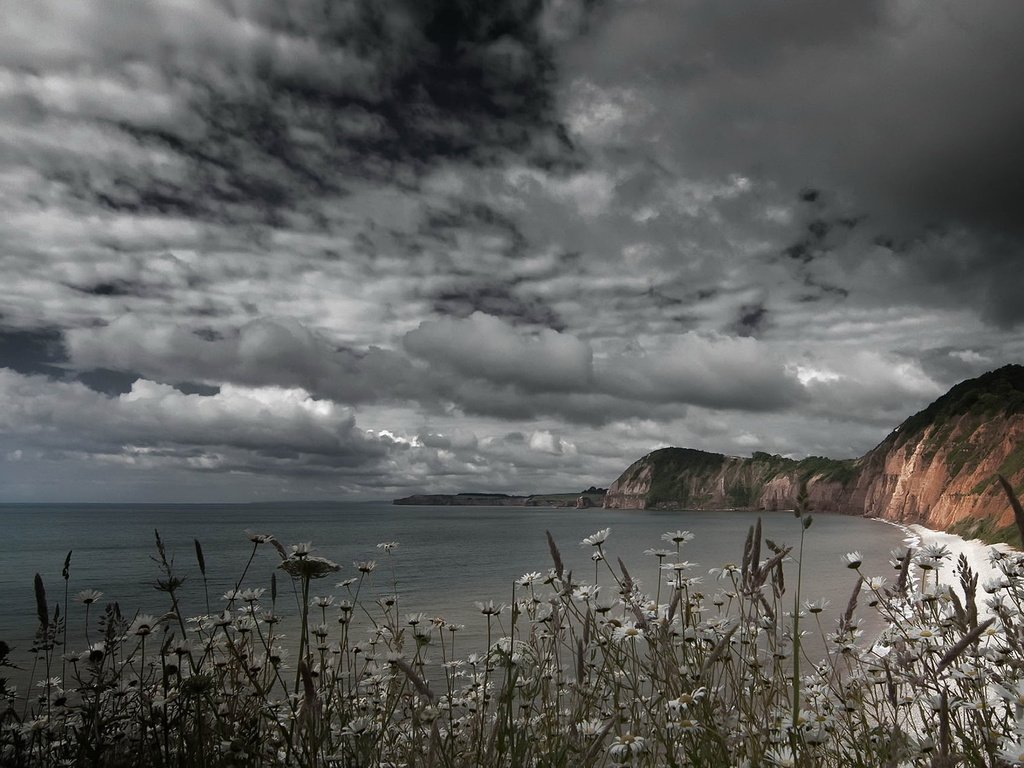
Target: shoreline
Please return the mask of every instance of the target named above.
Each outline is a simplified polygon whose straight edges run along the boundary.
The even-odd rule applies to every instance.
[[[980,539],[967,539],[957,534],[932,529],[917,523],[906,524],[877,518],[870,518],[898,527],[907,534],[904,544],[917,550],[929,545],[945,546],[951,553],[947,561],[941,565],[939,571],[943,581],[951,585],[956,583],[955,569],[960,556],[964,555],[971,570],[978,575],[979,587],[988,580],[1002,578],[1002,573],[993,562],[991,555],[992,550],[1002,553],[1018,552],[1019,550],[1005,543],[990,544]],[[987,610],[982,605],[983,612]]]
[[[911,548],[916,552],[929,545],[938,545],[946,547],[950,553],[937,570],[940,582],[952,589],[958,582],[956,570],[959,557],[963,555],[972,571],[978,575],[979,594],[977,603],[979,616],[987,618],[995,615],[983,599],[986,595],[982,586],[987,581],[1003,578],[1003,574],[994,563],[990,555],[992,549],[1002,553],[1020,551],[1004,543],[989,544],[980,539],[965,539],[960,535],[932,529],[917,523],[906,524],[880,518],[867,518],[896,527],[906,534],[903,543],[906,548]],[[881,657],[888,655],[890,648],[880,644],[881,633],[870,644],[871,651]]]

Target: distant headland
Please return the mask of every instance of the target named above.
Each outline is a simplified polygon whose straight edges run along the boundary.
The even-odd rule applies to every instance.
[[[396,505],[440,506],[497,506],[579,508],[602,507],[607,489],[592,487],[585,490],[574,492],[546,494],[514,495],[499,493],[418,494],[396,499],[392,503]]]

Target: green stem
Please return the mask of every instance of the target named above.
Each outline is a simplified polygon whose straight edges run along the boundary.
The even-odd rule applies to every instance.
[[[799,550],[797,581],[794,599],[793,624],[793,702],[792,725],[794,729],[797,725],[800,707],[800,606],[802,579],[802,567],[804,543],[806,528],[803,523],[803,516],[801,516],[801,532]]]
[[[308,576],[303,576],[301,587],[302,598],[300,643],[298,656],[300,664],[306,658],[308,625],[309,595],[309,588],[310,580]],[[298,663],[297,665],[294,689],[294,693],[298,694],[301,676]]]

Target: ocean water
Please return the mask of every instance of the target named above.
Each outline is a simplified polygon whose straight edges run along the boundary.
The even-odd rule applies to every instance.
[[[138,610],[159,615],[168,609],[167,597],[152,587],[160,572],[154,562],[156,529],[186,582],[182,592],[183,609],[188,616],[206,613],[203,583],[196,561],[194,538],[202,543],[213,611],[225,607],[221,595],[235,585],[253,548],[245,530],[273,534],[283,545],[312,541],[316,553],[343,565],[342,572],[314,584],[313,594],[345,595],[334,583],[358,574],[352,562],[374,558],[378,563],[370,588],[370,595],[399,594],[402,612],[420,611],[467,625],[459,640],[464,653],[482,648],[484,625],[474,601],[510,602],[515,579],[528,571],[545,571],[552,566],[544,530],[550,530],[576,580],[594,582],[593,548],[579,545],[582,538],[602,528],[612,529],[604,548],[611,558],[621,557],[643,589],[653,594],[657,583],[656,559],[642,554],[646,548],[671,547],[659,538],[666,531],[689,530],[697,537],[684,547],[682,558],[698,564],[688,575],[704,575],[708,595],[718,587],[708,569],[740,560],[747,529],[761,517],[765,536],[781,544],[799,543],[799,523],[790,512],[717,512],[496,507],[396,507],[387,502],[222,505],[0,505],[0,638],[14,648],[13,659],[25,664],[37,623],[33,581],[36,572],[43,577],[51,610],[65,598],[61,568],[70,550],[69,650],[84,649],[84,607],[73,600],[77,592],[88,587],[105,593],[92,612],[93,618],[107,601],[117,601],[127,617]],[[890,576],[889,551],[902,543],[903,530],[879,521],[834,515],[815,515],[805,543],[803,598],[829,598],[836,613],[844,608],[856,576],[841,563],[844,552],[860,550],[868,573]],[[242,586],[267,587],[280,558],[270,545],[259,547]],[[288,577],[278,570],[279,613],[298,613]],[[398,541],[400,546],[388,557],[376,544]],[[598,582],[610,586],[612,578],[603,571]],[[796,575],[787,572],[787,583],[794,584]]]

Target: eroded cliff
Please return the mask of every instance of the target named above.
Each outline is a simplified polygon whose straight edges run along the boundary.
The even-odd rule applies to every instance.
[[[927,408],[906,420],[874,449],[858,459],[841,460],[813,457],[799,461],[759,452],[748,459],[682,448],[659,449],[633,463],[610,487],[604,501],[605,507],[628,508],[724,509],[729,508],[780,509],[793,508],[800,484],[806,482],[812,510],[874,516],[900,522],[918,522],[931,527],[998,540],[1013,532],[1013,515],[994,477],[1002,473],[1019,493],[1024,491],[1024,367],[1012,365],[959,384]]]

